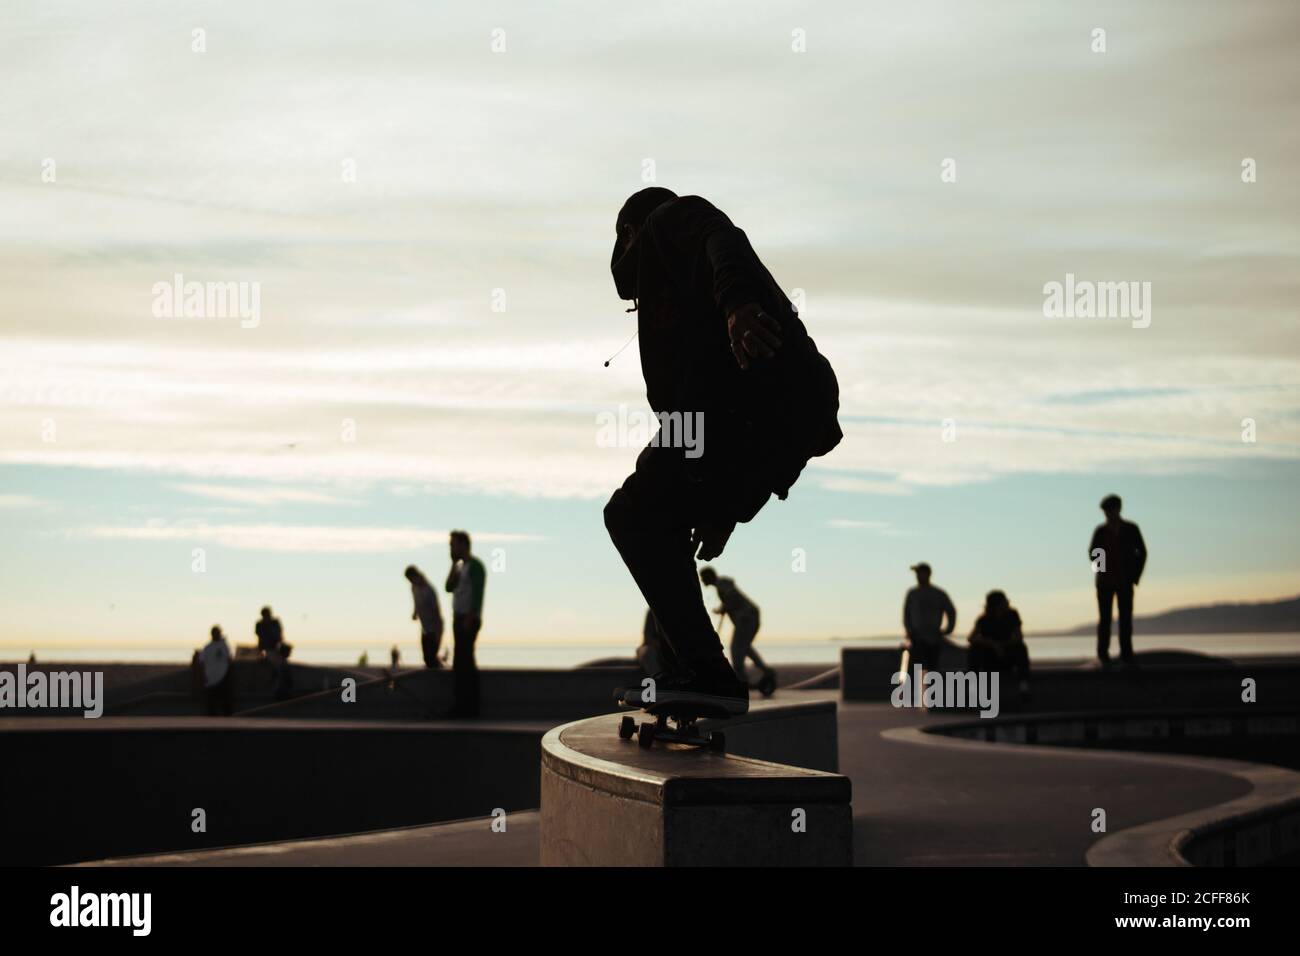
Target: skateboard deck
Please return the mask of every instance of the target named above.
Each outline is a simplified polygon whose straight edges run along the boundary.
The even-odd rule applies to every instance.
[[[719,730],[704,733],[697,728],[698,720],[711,718],[724,719],[736,715],[723,706],[684,701],[661,701],[647,704],[633,703],[616,693],[616,699],[624,708],[635,708],[655,719],[637,721],[634,715],[628,714],[622,717],[619,727],[620,739],[630,740],[634,735],[642,748],[649,749],[655,740],[706,747],[717,752],[725,752],[725,734]]]

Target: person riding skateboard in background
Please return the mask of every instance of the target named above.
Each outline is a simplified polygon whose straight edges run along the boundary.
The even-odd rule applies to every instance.
[[[671,669],[671,650],[665,646],[662,631],[654,617],[653,611],[647,609],[643,626],[643,639],[636,652],[636,659],[643,672],[650,677]]]
[[[1097,655],[1104,668],[1111,665],[1110,654],[1112,603],[1118,604],[1119,622],[1119,645],[1122,663],[1130,667],[1135,665],[1132,638],[1133,589],[1139,584],[1147,558],[1147,551],[1138,525],[1121,518],[1122,501],[1118,495],[1112,494],[1105,497],[1099,504],[1107,520],[1094,530],[1089,547],[1089,559],[1094,569],[1099,618],[1097,633]]]
[[[427,668],[441,668],[441,662],[438,658],[444,628],[444,624],[436,591],[422,572],[412,564],[405,569],[404,575],[411,585],[413,603],[412,620],[419,620],[421,627],[421,646],[423,659]]]
[[[903,611],[903,621],[913,664],[920,664],[924,670],[940,670],[940,658],[946,643],[945,638],[954,632],[956,621],[956,611],[951,600],[945,591],[931,584],[932,569],[928,563],[921,562],[910,567],[916,576],[917,585],[907,591]]]
[[[630,196],[617,215],[611,270],[619,298],[634,301],[647,403],[660,418],[661,428],[637,459],[635,469],[605,505],[604,520],[612,540],[660,625],[677,662],[673,671],[655,676],[657,700],[708,703],[737,714],[748,709],[748,691],[726,660],[695,575],[695,558],[706,561],[720,556],[737,523],[751,521],[773,493],[783,500],[809,460],[829,453],[843,437],[837,422],[838,386],[830,364],[821,356],[792,304],[754,252],[744,232],[707,200],[652,186]],[[701,422],[698,445],[675,439],[669,424]]]
[[[760,624],[759,608],[739,590],[732,578],[719,576],[713,568],[705,567],[700,572],[700,579],[705,585],[714,587],[719,595],[720,607],[714,609],[713,614],[724,614],[732,619],[733,633],[730,649],[730,656],[733,669],[738,677],[747,683],[746,674],[746,658],[752,658],[761,671],[762,676],[757,686],[764,697],[770,696],[775,688],[775,671],[768,667],[752,646]]]
[[[474,645],[481,626],[481,615],[485,589],[486,573],[483,563],[471,553],[471,544],[468,532],[454,529],[449,536],[449,548],[451,565],[444,589],[453,594],[453,663],[455,698],[453,706],[444,716],[451,718],[477,718],[479,711],[479,677],[474,656]]]

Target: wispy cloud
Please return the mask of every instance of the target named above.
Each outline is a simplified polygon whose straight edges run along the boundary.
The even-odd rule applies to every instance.
[[[48,503],[37,497],[24,494],[0,494],[0,509],[18,509],[27,510],[47,507]]]
[[[835,529],[869,531],[883,536],[894,537],[902,536],[902,532],[889,522],[846,518],[834,518],[826,520],[826,526]]]
[[[136,541],[183,541],[214,544],[233,549],[288,553],[389,553],[413,551],[445,543],[449,531],[415,528],[330,526],[326,525],[230,524],[210,524],[202,522],[158,522],[130,526],[97,526],[72,531],[73,536]],[[475,531],[475,543],[494,544],[542,540],[538,535]]]
[[[281,487],[264,485],[252,486],[197,484],[173,484],[174,489],[198,496],[222,501],[259,506],[274,506],[284,504],[356,504],[355,499],[304,488]]]

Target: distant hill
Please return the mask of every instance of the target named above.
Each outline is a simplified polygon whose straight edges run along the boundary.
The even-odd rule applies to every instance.
[[[1134,616],[1134,629],[1145,635],[1174,634],[1300,632],[1300,597],[1276,601],[1255,603],[1223,603],[1174,609],[1148,616]],[[1066,636],[1095,634],[1096,623],[1088,623],[1063,631],[1048,632],[1043,636]]]

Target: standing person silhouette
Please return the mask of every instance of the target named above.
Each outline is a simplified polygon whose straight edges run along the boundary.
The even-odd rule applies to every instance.
[[[257,639],[259,655],[263,660],[268,660],[278,649],[283,639],[283,631],[281,621],[273,616],[272,608],[264,605],[261,609],[259,618],[255,625],[255,632]]]
[[[455,697],[454,705],[444,716],[451,718],[473,718],[479,715],[479,677],[474,655],[474,645],[482,623],[481,618],[486,578],[486,572],[483,563],[471,553],[471,542],[468,532],[456,529],[449,534],[449,547],[451,566],[444,588],[453,595],[453,665]]]
[[[211,716],[231,716],[234,706],[234,681],[230,647],[220,627],[212,626],[209,640],[200,653],[202,663],[207,713]]]
[[[931,584],[932,568],[926,561],[911,566],[918,584],[906,593],[903,611],[903,622],[911,653],[912,663],[921,665],[924,671],[940,669],[940,658],[947,643],[944,638],[953,633],[956,623],[955,607],[946,592]]]
[[[604,520],[612,540],[660,625],[677,664],[672,672],[655,676],[657,700],[708,703],[738,714],[748,709],[748,691],[726,660],[695,575],[695,558],[706,561],[720,556],[737,523],[750,522],[773,494],[784,499],[809,459],[829,453],[843,437],[837,422],[838,386],[830,364],[821,356],[794,307],[755,253],[745,234],[707,200],[652,186],[630,196],[618,213],[611,269],[619,298],[633,301],[647,401],[662,426],[636,460],[635,470],[604,506]],[[685,434],[686,423],[700,425],[698,445],[692,446]]]
[[[427,668],[441,668],[441,662],[438,657],[444,629],[444,623],[436,591],[422,572],[412,564],[405,569],[404,575],[411,585],[413,601],[412,620],[419,620],[421,627],[421,646],[423,659]]]
[[[1118,495],[1112,494],[1105,497],[1100,504],[1106,520],[1094,530],[1089,547],[1089,559],[1094,569],[1098,610],[1097,655],[1103,667],[1111,667],[1110,651],[1112,612],[1112,603],[1117,604],[1119,616],[1119,643],[1121,660],[1125,666],[1135,666],[1132,637],[1133,591],[1140,581],[1147,558],[1147,550],[1138,525],[1121,518],[1122,500]]]

